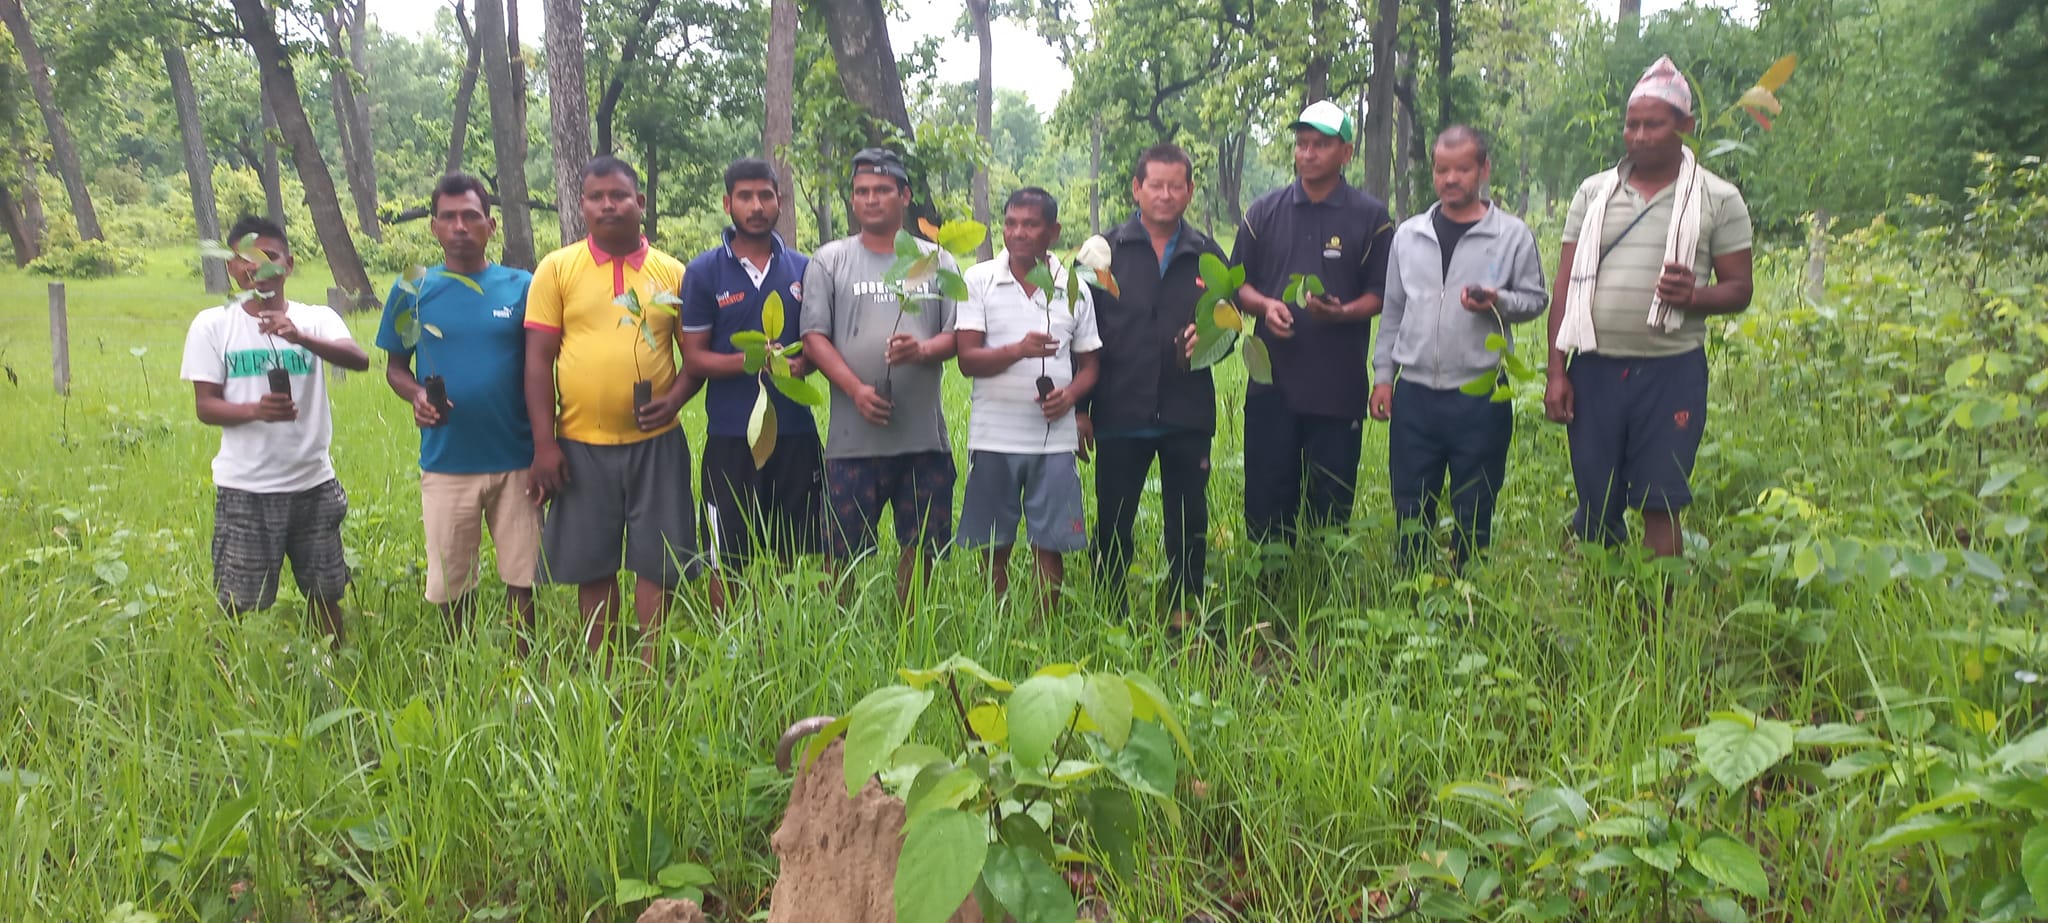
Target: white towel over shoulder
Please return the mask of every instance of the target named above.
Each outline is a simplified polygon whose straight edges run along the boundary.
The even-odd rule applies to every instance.
[[[1621,185],[1621,172],[1618,168],[1603,175],[1589,199],[1577,239],[1577,247],[1570,272],[1563,319],[1560,326],[1556,347],[1567,352],[1597,351],[1597,343],[1592,313],[1604,235],[1604,220],[1609,202]],[[1662,262],[1691,265],[1698,246],[1704,197],[1705,176],[1689,148],[1685,150],[1674,190],[1673,219],[1668,227]],[[1666,332],[1675,332],[1683,323],[1683,313],[1653,294],[1645,324]]]

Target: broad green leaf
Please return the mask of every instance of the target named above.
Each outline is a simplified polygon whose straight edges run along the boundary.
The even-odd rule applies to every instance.
[[[1080,804],[1080,814],[1105,866],[1123,881],[1134,881],[1138,871],[1138,851],[1141,822],[1136,803],[1128,792],[1111,787],[1098,787],[1083,795]]]
[[[1131,723],[1129,739],[1122,749],[1111,752],[1101,745],[1091,743],[1097,750],[1097,756],[1116,776],[1134,789],[1161,799],[1171,800],[1177,783],[1178,767],[1173,754],[1173,744],[1167,733],[1155,722],[1141,721]]]
[[[225,260],[231,260],[236,258],[236,253],[216,239],[203,239],[198,242],[199,252],[202,258]]]
[[[439,274],[466,286],[479,295],[484,294],[481,285],[469,276],[444,269]]]
[[[2048,908],[2048,823],[2037,823],[2023,835],[2020,854],[2020,869],[2037,908]]]
[[[1133,704],[1129,688],[1122,677],[1111,674],[1090,674],[1083,681],[1080,696],[1080,704],[1103,738],[1113,748],[1123,748],[1131,735]]]
[[[1760,856],[1751,846],[1728,837],[1715,835],[1703,839],[1687,857],[1687,863],[1712,880],[1749,897],[1760,900],[1767,898],[1769,887]]]
[[[645,900],[651,900],[662,895],[662,888],[649,882],[635,878],[618,878],[615,884],[613,902],[615,906],[623,906]]]
[[[762,311],[762,321],[764,341],[779,341],[783,333],[785,320],[783,301],[779,291],[771,291],[765,299]]]
[[[935,669],[969,677],[998,692],[1011,692],[1014,688],[1013,684],[990,671],[974,660],[963,655],[955,654],[939,664]]]
[[[999,744],[1008,739],[1009,732],[1006,715],[1003,706],[992,703],[985,703],[969,709],[967,719],[969,726],[980,739],[991,744]]]
[[[1241,335],[1233,331],[1216,328],[1212,322],[1207,333],[1198,328],[1195,349],[1188,366],[1193,370],[1200,370],[1212,367],[1229,354]]]
[[[326,712],[309,720],[299,735],[302,743],[312,741],[341,721],[353,716],[365,713],[363,709],[355,707],[341,707]]]
[[[1235,286],[1231,284],[1230,269],[1222,259],[1211,253],[1203,253],[1197,262],[1199,275],[1208,293],[1220,297],[1227,297],[1235,291]]]
[[[908,285],[922,285],[931,281],[940,274],[940,252],[935,250],[922,255],[911,261],[902,280]]]
[[[1245,324],[1241,313],[1232,303],[1226,301],[1218,301],[1211,312],[1214,326],[1219,329],[1243,333]]]
[[[1029,848],[999,843],[990,847],[982,874],[990,893],[1010,912],[1016,923],[1074,923],[1078,914],[1076,901],[1063,876],[1048,865],[1044,857]]]
[[[1731,792],[1737,790],[1792,753],[1794,734],[1792,727],[1784,722],[1759,719],[1754,723],[1722,717],[1696,730],[1694,741],[1698,758],[1718,783]]]
[[[1124,678],[1132,693],[1133,717],[1140,720],[1158,720],[1172,736],[1186,758],[1192,763],[1194,756],[1184,729],[1175,712],[1157,683],[1147,674],[1140,672],[1125,673]]]
[[[947,222],[939,228],[934,241],[942,248],[958,257],[970,257],[989,237],[989,227],[981,222],[968,219],[961,219]]]
[[[652,328],[643,323],[638,328],[642,338],[650,350],[658,354],[662,351],[661,346],[655,337]]]
[[[1009,697],[1006,714],[1010,736],[1010,749],[1021,765],[1035,769],[1043,766],[1062,734],[1072,721],[1076,704],[1074,688],[1061,677],[1035,676],[1018,685]]]
[[[1931,813],[1917,816],[1893,825],[1875,836],[1865,844],[1864,850],[1871,852],[1885,852],[1934,840],[1938,840],[1969,833],[1971,829],[1968,824],[1941,813]]]
[[[1035,852],[1048,861],[1055,861],[1058,851],[1045,829],[1034,819],[1023,813],[1012,813],[1003,817],[998,826],[998,833],[1000,841],[1015,847],[1022,847]]]
[[[1284,289],[1280,300],[1286,303],[1295,304],[1302,295],[1302,276],[1298,274],[1290,275],[1290,281]]]
[[[1680,862],[1680,853],[1678,844],[1670,841],[1656,845],[1632,847],[1631,852],[1645,863],[1668,873],[1676,872]]]
[[[1440,801],[1461,801],[1485,806],[1510,819],[1519,818],[1520,812],[1516,805],[1500,787],[1491,783],[1474,781],[1455,781],[1446,784],[1438,790],[1435,797]]]
[[[776,389],[795,402],[808,407],[817,407],[825,405],[825,397],[807,381],[793,377],[778,374],[770,376],[770,382]]]
[[[711,872],[701,864],[685,863],[671,863],[660,870],[656,877],[656,883],[667,889],[691,887],[701,888],[713,884],[715,879]]]
[[[922,256],[924,252],[917,239],[908,229],[900,229],[894,241],[894,251],[898,260],[910,259],[914,260]]]
[[[913,822],[923,816],[936,810],[957,808],[980,792],[983,780],[971,769],[961,768],[941,771],[921,792],[913,788],[914,798],[906,800],[906,823]]]
[[[184,860],[189,867],[202,867],[221,857],[233,858],[245,851],[247,832],[241,825],[255,809],[259,792],[254,789],[237,797],[217,804],[198,826],[185,851]]]
[[[1809,544],[1801,546],[1795,554],[1792,564],[1792,573],[1799,584],[1803,585],[1809,582],[1822,571],[1823,564],[1814,545]]]
[[[345,832],[354,847],[359,850],[372,853],[387,851],[400,845],[404,839],[402,826],[395,823],[386,815],[379,816],[347,827]]]
[[[938,271],[936,276],[940,292],[944,298],[957,302],[963,302],[969,299],[971,294],[963,277],[960,273],[952,270],[943,269]]]
[[[767,390],[763,389],[758,394],[755,407],[750,417],[748,438],[753,460],[758,470],[764,468],[774,453],[779,435],[778,430],[777,412],[773,401],[769,399]]]
[[[1715,159],[1738,151],[1748,154],[1756,154],[1755,148],[1739,139],[1731,138],[1724,138],[1717,141],[1700,155],[1700,159]]]
[[[1467,396],[1483,396],[1491,394],[1495,390],[1498,376],[1496,372],[1487,372],[1460,386],[1459,391]]]
[[[1270,355],[1266,344],[1256,336],[1244,337],[1243,356],[1248,375],[1253,382],[1269,385],[1273,383],[1273,373]]]
[[[1748,923],[1750,917],[1739,901],[1725,894],[1713,894],[1702,899],[1701,909],[1704,914],[1715,923]]]
[[[750,347],[765,349],[772,340],[769,336],[759,331],[740,331],[732,334],[730,340],[734,346],[743,348]]]
[[[903,686],[887,686],[871,692],[849,713],[846,734],[844,765],[848,797],[854,797],[869,778],[881,769],[885,761],[907,738],[918,718],[934,697],[932,690],[918,690]]]
[[[897,923],[945,923],[968,898],[981,873],[988,850],[988,825],[982,817],[951,808],[934,811],[905,826],[903,844],[894,878],[894,894]]]
[[[1039,264],[1032,269],[1023,281],[1045,295],[1049,301],[1050,295],[1055,289],[1055,283],[1050,268],[1044,264]]]
[[[1797,728],[1794,740],[1795,746],[1806,747],[1854,748],[1880,745],[1882,741],[1863,727],[1840,723],[1828,723],[1820,725]]]
[[[1507,342],[1504,336],[1498,333],[1492,333],[1487,335],[1484,342],[1484,348],[1488,351],[1499,352],[1507,348]]]
[[[2048,765],[2048,728],[2043,728],[2008,744],[1991,755],[1990,761],[2008,770],[2024,765]]]
[[[1599,837],[1639,839],[1648,837],[1651,831],[1651,826],[1648,820],[1640,817],[1626,816],[1607,817],[1594,823],[1587,828],[1586,833]]]
[[[741,347],[743,362],[743,373],[749,375],[757,375],[766,367],[768,360],[768,354],[764,346],[750,344]]]
[[[1619,845],[1604,848],[1575,867],[1578,874],[1586,875],[1617,868],[1635,868],[1643,862],[1628,847]]]

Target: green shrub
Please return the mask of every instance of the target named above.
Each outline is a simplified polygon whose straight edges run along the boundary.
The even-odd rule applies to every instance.
[[[83,241],[48,247],[42,256],[26,265],[26,269],[34,274],[67,279],[91,279],[132,273],[140,269],[143,257],[136,251],[104,241]]]

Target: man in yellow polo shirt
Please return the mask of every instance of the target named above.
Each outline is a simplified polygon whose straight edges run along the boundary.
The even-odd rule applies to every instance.
[[[639,232],[645,204],[634,168],[614,157],[599,156],[583,168],[580,206],[591,235],[544,257],[535,271],[528,298],[525,394],[535,442],[529,489],[535,502],[546,504],[539,579],[576,586],[588,646],[595,652],[609,637],[622,600],[617,578],[621,563],[636,576],[634,606],[641,634],[640,658],[652,664],[660,622],[682,580],[698,571],[688,446],[676,416],[702,383],[681,372],[676,357],[676,314],[655,302],[656,295],[679,293],[685,265],[648,245]],[[634,318],[616,299],[629,292],[637,294],[642,316]]]

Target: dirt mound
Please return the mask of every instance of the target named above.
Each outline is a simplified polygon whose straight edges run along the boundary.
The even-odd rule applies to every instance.
[[[697,902],[685,900],[659,899],[654,901],[637,919],[637,923],[706,923],[706,919]]]

